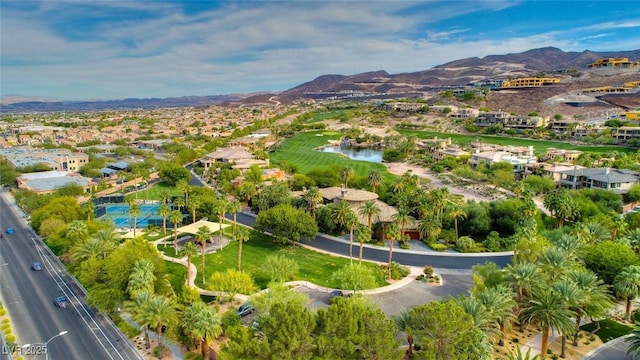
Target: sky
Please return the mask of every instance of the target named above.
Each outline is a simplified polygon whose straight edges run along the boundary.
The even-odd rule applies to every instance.
[[[302,1],[239,1],[223,2],[192,0],[188,1],[57,1],[1,0],[0,5],[0,96],[24,96],[74,100],[141,98],[228,94],[261,91],[282,91],[325,74],[354,74],[369,71],[385,70],[390,73],[415,72],[463,58],[512,53],[550,46],[567,51],[619,51],[640,49],[640,7],[636,1],[501,1],[497,0],[397,1]]]

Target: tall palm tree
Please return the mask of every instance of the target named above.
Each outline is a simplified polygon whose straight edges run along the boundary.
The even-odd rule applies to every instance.
[[[141,213],[141,206],[136,202],[134,202],[129,205],[129,213],[132,218],[133,216],[133,224],[132,222],[133,228],[133,234],[134,238],[136,237],[137,221],[137,220]]]
[[[487,288],[484,290],[474,295],[482,305],[486,308],[494,330],[489,332],[498,337],[498,344],[502,347],[504,344],[504,335],[505,325],[510,323],[515,317],[513,312],[517,305],[517,304],[513,298],[513,293],[510,289],[503,285],[498,285],[500,286]]]
[[[537,265],[526,262],[513,265],[511,264],[506,267],[504,279],[516,294],[515,300],[518,305],[517,314],[521,313],[523,307],[526,305],[525,302],[532,290],[541,283],[543,279],[543,275],[540,269]],[[524,332],[525,322],[521,320],[520,323],[520,331]]]
[[[214,309],[210,308],[202,300],[194,303],[185,311],[181,322],[187,334],[188,334],[194,339],[200,342],[201,352],[203,359],[209,359],[209,353],[210,341],[220,336],[222,333],[221,319]]]
[[[380,207],[376,204],[375,200],[366,200],[358,209],[358,214],[363,217],[367,218],[368,229],[372,231],[372,224],[374,220],[378,222],[381,211]]]
[[[567,277],[576,284],[581,291],[581,296],[577,298],[574,310],[576,313],[576,330],[573,336],[573,345],[577,347],[578,343],[579,327],[582,320],[583,316],[594,318],[605,316],[613,304],[608,285],[604,284],[592,271],[584,269],[578,269],[567,272]]]
[[[229,201],[224,198],[220,198],[216,203],[216,208],[218,216],[219,228],[219,242],[220,250],[222,247],[222,240],[224,235],[224,231],[223,224],[225,218],[225,214],[228,210],[229,206]]]
[[[193,256],[197,255],[198,251],[197,247],[196,246],[193,242],[189,241],[187,241],[180,252],[180,256],[186,256],[187,258],[187,276],[186,283],[189,288],[191,285],[190,273],[189,271],[191,263],[191,260]]]
[[[74,243],[84,239],[88,236],[89,232],[87,225],[82,221],[78,220],[74,220],[68,224],[65,233],[65,237],[70,240]]]
[[[407,225],[411,223],[414,219],[409,213],[409,209],[405,207],[398,207],[398,212],[392,215],[392,220],[397,223],[400,231],[400,238],[403,242],[405,238],[405,232]]]
[[[584,296],[583,292],[574,282],[569,279],[564,278],[558,280],[551,284],[551,290],[560,296],[561,300],[565,307],[567,309],[575,312],[575,310],[579,303],[579,299]],[[566,358],[566,340],[567,336],[572,335],[579,329],[575,327],[580,325],[574,323],[571,329],[567,333],[562,333],[561,346],[561,358]]]
[[[352,247],[353,249],[354,230],[359,223],[357,216],[354,211],[350,211],[352,212],[349,212],[347,217],[345,220],[345,224],[349,229],[349,255],[351,262],[353,258],[353,254]]]
[[[162,352],[162,347],[163,347],[161,334],[163,325],[167,326],[176,322],[178,314],[177,305],[173,298],[169,298],[163,295],[154,295],[144,304],[143,313],[149,324],[155,326],[158,337],[158,347]]]
[[[96,207],[94,202],[90,200],[88,200],[81,205],[81,207],[83,211],[87,216],[87,221],[90,221],[92,216],[95,212],[95,209]]]
[[[186,200],[182,197],[178,197],[174,199],[174,204],[173,204],[177,209],[179,211],[184,207],[186,206]]]
[[[350,239],[350,258],[352,258],[353,230],[357,224],[357,218],[354,212],[347,201],[341,199],[338,203],[333,211],[333,216],[336,223],[344,228],[349,229]]]
[[[385,236],[389,241],[389,246],[388,269],[388,278],[391,279],[392,259],[394,242],[400,238],[400,231],[397,224],[393,222],[386,226],[385,232]]]
[[[449,212],[449,217],[450,217],[455,220],[454,221],[455,228],[456,240],[459,236],[458,229],[458,220],[461,219],[465,219],[467,215],[465,211],[460,206],[456,206],[450,211]]]
[[[70,249],[74,260],[83,261],[87,259],[101,257],[104,261],[109,253],[110,253],[116,248],[119,238],[112,229],[101,229],[93,237],[77,243]]]
[[[237,213],[238,213],[242,211],[242,204],[239,200],[235,199],[233,199],[233,200],[229,202],[229,206],[228,211],[232,213],[233,213],[233,234],[234,238],[236,237],[237,219]]]
[[[138,293],[143,292],[154,293],[154,286],[155,276],[153,272],[154,268],[153,264],[147,259],[141,259],[136,261],[128,279],[127,286],[127,291],[132,299],[136,297]]]
[[[162,202],[157,211],[158,215],[162,216],[163,224],[163,238],[166,238],[166,223],[168,215],[171,213],[171,209],[168,204]]]
[[[190,210],[192,217],[192,223],[196,223],[196,212],[202,205],[202,201],[199,197],[195,196],[191,196],[188,203],[186,205],[189,210]]]
[[[429,195],[429,200],[433,207],[436,213],[437,218],[442,222],[442,214],[449,200],[449,195],[450,195],[449,191],[447,187],[442,187],[442,188],[431,190],[428,195]]]
[[[185,204],[188,204],[189,200],[189,195],[191,191],[191,185],[189,185],[188,181],[187,181],[183,179],[181,180],[180,180],[176,183],[176,187],[180,192],[184,196]]]
[[[626,232],[622,237],[617,240],[628,245],[633,249],[636,254],[640,253],[640,228],[637,228]]]
[[[403,309],[398,316],[393,317],[394,320],[399,331],[405,332],[407,337],[407,341],[409,345],[409,348],[407,353],[410,358],[413,357],[414,333],[412,326],[412,319],[411,315],[409,311]]]
[[[636,297],[640,295],[640,266],[636,265],[630,265],[622,270],[614,279],[613,288],[621,295],[625,297],[626,301],[625,316],[625,320],[630,321],[632,300]]]
[[[610,225],[611,233],[611,237],[613,241],[617,240],[620,234],[625,232],[627,230],[628,226],[627,222],[620,215],[615,212],[611,215],[611,227]]]
[[[306,191],[302,194],[302,198],[309,207],[311,211],[312,216],[315,221],[316,218],[316,208],[318,204],[322,202],[322,194],[317,186],[313,186]]]
[[[383,180],[381,173],[377,170],[376,169],[372,169],[369,173],[367,177],[367,182],[370,187],[371,187],[373,193],[374,192],[375,193],[378,187],[382,184]]]
[[[543,358],[547,355],[549,335],[551,330],[555,330],[562,334],[570,333],[574,328],[573,318],[575,317],[575,313],[567,308],[562,298],[555,292],[548,288],[536,289],[531,292],[528,297],[528,301],[523,309],[522,317],[523,321],[535,323],[542,328],[542,335],[541,354]]]
[[[182,213],[178,210],[174,210],[169,213],[169,221],[173,224],[174,239],[173,243],[174,249],[177,253],[177,244],[178,226],[182,223],[183,219]]]
[[[562,249],[554,247],[550,247],[542,252],[542,253],[538,258],[538,264],[541,266],[545,273],[549,275],[551,282],[563,276],[569,270],[576,267],[577,264],[570,258],[569,258],[567,253]]]
[[[205,265],[206,245],[207,241],[211,238],[212,234],[211,230],[206,226],[200,226],[197,230],[195,237],[202,245],[202,254],[201,252],[202,260],[202,278],[204,284],[205,282]]]
[[[435,241],[440,233],[442,229],[441,221],[437,217],[436,215],[431,214],[427,216],[422,218],[418,222],[418,231],[422,238],[426,238],[429,241]]]
[[[144,334],[146,349],[148,349],[152,346],[150,345],[149,332],[149,320],[146,316],[145,309],[146,304],[148,303],[153,294],[148,291],[139,291],[135,295],[130,302],[126,302],[125,305],[126,307],[132,315],[133,320],[141,326],[144,330]]]
[[[348,187],[348,182],[354,177],[355,173],[355,172],[352,167],[348,166],[344,166],[340,171],[339,174],[342,184],[345,189]]]
[[[362,263],[364,243],[365,241],[368,242],[371,240],[372,236],[372,232],[366,227],[361,225],[356,228],[355,234],[359,242],[359,263]]]
[[[164,189],[159,192],[158,196],[160,200],[161,204],[169,204],[169,203],[171,199],[171,194],[165,189]]]
[[[247,228],[243,227],[238,227],[235,234],[235,240],[238,241],[238,271],[241,271],[242,249],[243,243],[249,240],[250,238],[250,232]]]

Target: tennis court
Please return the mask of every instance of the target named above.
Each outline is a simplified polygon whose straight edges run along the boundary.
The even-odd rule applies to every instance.
[[[106,204],[102,206],[104,210],[98,211],[105,214],[99,218],[102,219],[109,219],[113,221],[116,228],[133,228],[133,217],[130,217],[129,212],[129,205],[125,203],[119,203],[117,204]],[[161,204],[140,204],[140,213],[137,218],[136,225],[137,228],[146,228],[151,224],[157,226],[162,226],[162,217],[158,214],[158,210]]]

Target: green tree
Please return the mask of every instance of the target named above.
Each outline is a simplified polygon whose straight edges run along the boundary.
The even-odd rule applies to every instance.
[[[309,208],[311,212],[313,220],[317,219],[316,218],[316,209],[317,205],[321,203],[323,198],[321,193],[318,187],[313,186],[306,191],[302,194],[302,198]]]
[[[158,348],[162,349],[163,346],[162,341],[162,326],[169,327],[177,322],[178,316],[177,305],[172,298],[166,297],[162,295],[156,295],[151,297],[143,306],[143,317],[147,319],[146,323],[155,326],[156,332],[158,336]]]
[[[137,221],[137,220],[141,213],[141,208],[139,204],[136,202],[132,202],[134,203],[129,204],[129,213],[132,218],[133,216],[133,236],[136,237]]]
[[[215,207],[218,216],[219,230],[219,244],[220,248],[222,248],[224,233],[224,229],[223,225],[225,217],[225,215],[229,208],[230,204],[228,200],[223,198],[217,200]]]
[[[178,229],[179,225],[183,222],[183,217],[181,212],[177,210],[174,210],[169,213],[169,221],[173,224],[174,240],[173,242],[174,250],[177,251],[177,241]]]
[[[162,217],[163,225],[163,238],[166,238],[167,235],[166,228],[167,217],[171,214],[171,209],[166,203],[162,202],[157,211],[160,216]]]
[[[621,243],[609,241],[605,241],[597,244],[584,246],[580,254],[580,258],[585,264],[586,268],[592,271],[607,284],[613,284],[615,278],[625,267],[637,264],[638,260],[637,256],[629,246]]]
[[[336,298],[326,310],[322,309],[318,310],[317,348],[320,357],[327,359],[361,359],[384,360],[402,359],[403,355],[400,349],[400,342],[396,339],[397,329],[394,321],[387,318],[381,310],[371,305],[363,297],[356,297],[351,299]]]
[[[154,288],[155,277],[153,273],[153,263],[146,259],[141,259],[136,261],[131,273],[130,273],[127,285],[127,291],[131,299],[135,299],[139,293],[143,292],[153,294]]]
[[[284,255],[271,255],[266,257],[262,269],[268,276],[272,282],[281,283],[288,281],[293,280],[299,269],[298,263],[293,259],[291,259]]]
[[[94,202],[90,200],[88,200],[81,205],[82,211],[86,214],[87,218],[87,221],[90,221],[92,216],[94,215],[96,207]]]
[[[385,237],[389,240],[389,245],[388,270],[388,279],[391,279],[392,261],[393,250],[394,242],[399,239],[400,239],[401,235],[398,225],[394,221],[386,226],[384,233]]]
[[[357,240],[359,241],[359,263],[362,263],[364,244],[364,242],[370,242],[372,237],[372,233],[371,230],[364,226],[361,225],[357,227],[355,232]]]
[[[358,209],[358,214],[366,218],[367,220],[368,229],[371,231],[372,229],[372,225],[373,221],[378,221],[381,211],[380,207],[376,204],[375,200],[366,200]]]
[[[578,217],[578,209],[575,201],[567,189],[562,188],[546,194],[543,201],[544,205],[551,213],[551,215],[557,219],[557,226],[562,227],[565,221],[572,221]]]
[[[282,243],[286,243],[290,241],[294,243],[299,241],[303,238],[310,240],[314,238],[318,233],[318,229],[317,225],[310,215],[301,210],[294,207],[288,204],[280,204],[268,210],[262,211],[258,214],[254,227],[257,230],[262,232],[269,231],[272,233],[276,240]]]
[[[181,179],[187,182],[191,179],[191,175],[188,169],[177,163],[165,162],[160,166],[159,177],[174,187]]]
[[[346,265],[339,269],[332,275],[332,279],[338,283],[342,289],[348,289],[356,291],[374,288],[377,284],[376,273],[369,267],[359,263],[352,263],[347,265]]]
[[[467,214],[466,215],[465,211],[460,207],[457,206],[450,211],[449,210],[449,215],[454,221],[456,237],[457,238],[459,237],[458,228],[458,220],[462,218],[463,219],[465,218]]]
[[[561,296],[557,293],[548,288],[538,289],[535,288],[528,296],[528,301],[523,309],[521,319],[525,322],[531,322],[542,328],[542,336],[541,353],[543,357],[547,354],[549,334],[552,329],[557,331],[562,334],[566,334],[571,333],[574,328],[573,318],[575,317],[575,313],[567,308]]]
[[[201,301],[197,301],[186,309],[182,317],[181,324],[187,334],[193,339],[200,342],[201,352],[204,359],[209,359],[209,353],[210,341],[220,336],[223,330],[221,324],[221,320],[218,314],[211,308]]]
[[[355,172],[352,167],[348,166],[344,166],[344,167],[340,169],[339,174],[344,189],[348,188],[348,184],[353,178],[355,174]]]
[[[191,196],[189,200],[186,205],[186,207],[190,210],[192,217],[192,223],[196,223],[196,211],[201,207],[203,202],[199,197],[195,196]]]
[[[307,294],[295,291],[289,286],[283,283],[269,283],[269,291],[262,291],[252,296],[249,301],[254,305],[258,313],[265,314],[269,314],[274,304],[293,304],[292,306],[302,309],[306,308],[309,301],[309,298]]]
[[[383,179],[381,174],[378,170],[372,169],[369,173],[367,177],[367,183],[371,188],[373,193],[374,192],[375,193],[378,187],[383,183]]]
[[[640,358],[640,326],[636,326],[631,332],[629,337],[624,340],[625,342],[629,343],[626,353],[627,356],[631,356],[633,360]]]
[[[190,271],[189,271],[191,264],[191,260],[193,256],[197,255],[198,251],[197,247],[196,246],[193,242],[189,241],[187,241],[180,252],[180,256],[186,256],[187,258],[187,272],[186,276],[187,276],[186,282],[187,286],[191,287]]]
[[[251,276],[247,273],[233,269],[228,269],[224,272],[214,272],[211,276],[208,288],[213,291],[218,291],[227,293],[227,297],[231,300],[238,294],[251,294],[257,290],[257,288]]]
[[[574,282],[581,291],[575,301],[574,310],[576,313],[576,321],[575,326],[576,330],[573,336],[573,345],[577,347],[578,343],[579,327],[583,317],[596,318],[601,317],[606,315],[613,304],[609,291],[609,287],[604,284],[593,272],[585,269],[577,269],[569,272],[567,275],[570,280]]]
[[[236,238],[237,220],[237,213],[241,212],[242,210],[242,203],[236,199],[232,199],[229,203],[228,209],[227,210],[233,214],[233,230],[232,228],[234,238]]]
[[[489,346],[486,338],[480,329],[474,327],[472,318],[453,300],[437,301],[426,304],[419,305],[409,310],[411,318],[410,323],[418,342],[424,347],[422,351],[426,358],[438,360],[448,360],[479,359],[488,358],[491,347]]]
[[[206,246],[207,242],[211,239],[212,233],[210,229],[206,226],[200,226],[197,230],[195,236],[196,240],[200,242],[202,246],[202,250],[201,254],[202,262],[201,267],[203,285],[206,281],[205,276],[205,265]]]
[[[430,215],[420,219],[418,222],[418,230],[422,238],[426,238],[430,242],[435,241],[441,232],[442,225],[439,219],[434,215]]]
[[[235,240],[238,241],[238,271],[241,271],[242,253],[242,249],[243,243],[249,240],[250,238],[250,233],[248,229],[243,227],[239,227],[236,231],[235,236]]]
[[[625,316],[625,320],[630,321],[631,319],[631,307],[633,299],[640,295],[640,266],[636,265],[631,265],[622,269],[622,270],[615,278],[613,285],[614,290],[626,299]]]
[[[411,321],[412,320],[411,315],[408,310],[400,310],[400,314],[394,317],[393,318],[399,331],[404,332],[406,335],[407,342],[409,346],[408,351],[407,349],[407,354],[409,358],[413,358],[414,344],[415,340],[414,339],[414,332]]]

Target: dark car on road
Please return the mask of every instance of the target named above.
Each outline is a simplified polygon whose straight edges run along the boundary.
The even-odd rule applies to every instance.
[[[329,296],[329,300],[330,302],[335,298],[339,297],[350,298],[351,296],[351,294],[347,294],[343,292],[340,290],[335,290],[331,292]]]
[[[66,297],[61,295],[62,296],[59,296],[54,299],[54,305],[59,308],[67,308],[68,306],[68,302]]]
[[[42,266],[40,262],[34,262],[31,266],[31,270],[34,271],[40,271],[42,270]]]
[[[249,304],[243,304],[236,310],[236,314],[241,317],[247,316],[255,311],[255,307],[253,305]]]

